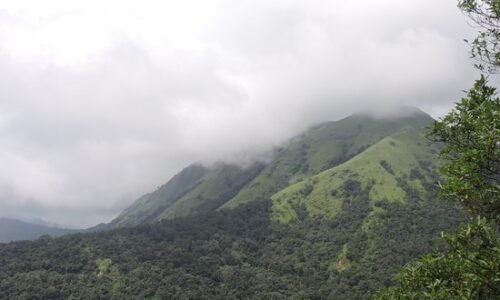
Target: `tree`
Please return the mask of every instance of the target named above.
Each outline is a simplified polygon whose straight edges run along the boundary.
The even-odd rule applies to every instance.
[[[435,141],[443,142],[445,146],[440,156],[446,160],[440,171],[446,178],[441,187],[441,196],[447,199],[458,201],[464,205],[472,214],[482,216],[500,225],[500,189],[499,185],[500,173],[500,98],[496,97],[496,89],[488,86],[485,77],[481,76],[468,93],[449,114],[439,121],[435,122],[431,135]]]
[[[395,287],[377,295],[376,299],[500,299],[500,240],[494,229],[486,224],[484,219],[479,218],[454,234],[444,234],[443,239],[446,244],[442,251],[427,255],[415,262],[405,267],[399,275],[399,284]]]
[[[500,0],[459,0],[458,7],[465,13],[466,13],[473,22],[479,29],[478,34],[475,39],[470,42],[472,57],[479,59],[480,63],[476,65],[481,71],[488,71],[491,73],[496,73],[500,64],[500,21]]]

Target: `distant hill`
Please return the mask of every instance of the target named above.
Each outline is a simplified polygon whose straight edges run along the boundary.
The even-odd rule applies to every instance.
[[[33,240],[38,238],[44,235],[49,235],[53,237],[61,236],[67,234],[77,232],[77,230],[65,229],[56,227],[52,227],[38,224],[30,223],[14,219],[6,218],[1,217],[0,220],[0,243],[2,243],[19,240]]]

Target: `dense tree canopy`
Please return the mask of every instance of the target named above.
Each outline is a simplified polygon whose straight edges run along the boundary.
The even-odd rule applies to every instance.
[[[17,242],[0,245],[0,299],[329,299],[365,299],[377,290],[393,284],[392,277],[402,265],[431,250],[434,238],[442,231],[454,228],[464,221],[463,213],[456,207],[449,203],[413,198],[406,203],[381,201],[376,203],[377,215],[366,222],[366,217],[373,212],[366,189],[360,189],[359,182],[345,186],[353,196],[343,204],[342,210],[334,219],[321,219],[309,216],[306,210],[302,210],[300,218],[291,224],[281,224],[271,221],[271,201],[256,201],[231,210],[205,214],[148,225],[90,234],[78,234],[55,239],[45,238],[32,242]]]
[[[446,145],[440,155],[446,160],[441,170],[445,178],[441,191],[443,197],[460,202],[474,214],[480,215],[500,224],[500,188],[499,183],[500,171],[500,99],[496,95],[496,89],[487,85],[485,77],[481,77],[463,99],[457,104],[455,108],[442,119],[435,123],[432,134],[435,140],[442,142]]]
[[[470,42],[471,46],[472,57],[476,58],[481,62],[476,65],[480,70],[492,72],[493,73],[497,72],[500,65],[500,8],[500,1],[496,0],[459,0],[459,8],[468,15],[470,19],[479,30],[477,36]]]
[[[403,268],[398,277],[398,284],[393,288],[384,291],[375,296],[375,299],[475,299],[500,299],[500,242],[497,231],[483,219],[478,218],[465,227],[452,234],[443,234],[443,240],[444,244],[439,250],[427,255]]]

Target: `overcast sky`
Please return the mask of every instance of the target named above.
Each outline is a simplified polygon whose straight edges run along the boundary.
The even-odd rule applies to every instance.
[[[311,124],[339,118],[360,109],[387,108],[399,105],[415,105],[437,117],[447,111],[476,78],[464,39],[473,36],[473,31],[452,0],[346,0],[304,1],[293,0],[163,1],[46,0],[42,1],[2,0],[0,8],[0,215],[27,218],[37,217],[71,226],[89,226],[111,219],[140,195],[156,188],[189,163],[195,161],[233,160],[252,157],[296,134]]]

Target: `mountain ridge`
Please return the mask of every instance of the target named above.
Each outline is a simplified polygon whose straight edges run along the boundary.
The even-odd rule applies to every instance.
[[[326,122],[315,126],[293,138],[285,145],[277,150],[273,159],[268,164],[260,162],[242,168],[236,164],[220,163],[212,167],[206,167],[200,164],[192,164],[184,169],[155,191],[142,196],[107,225],[104,228],[114,228],[130,226],[199,213],[219,209],[232,209],[244,203],[265,199],[293,184],[343,163],[354,157],[382,139],[396,132],[406,126],[421,129],[434,121],[429,115],[416,108],[404,108],[408,115],[398,118],[393,117],[385,118],[374,117],[364,113],[358,113],[336,121]],[[226,184],[234,179],[235,184]]]
[[[328,122],[319,125],[299,136],[289,145],[284,154],[274,160],[262,173],[268,172],[266,178],[256,178],[236,196],[225,204],[224,208],[230,208],[247,201],[255,200],[255,195],[261,195],[270,196],[293,182],[315,174],[344,162],[353,157],[382,138],[395,132],[405,125],[410,124],[417,127],[423,127],[430,124],[433,120],[430,116],[418,110],[417,114],[406,117],[394,119],[379,119],[363,114],[354,114],[338,121]],[[290,173],[290,170],[292,174],[291,178],[286,178],[284,174]],[[305,153],[305,159],[299,156]],[[287,165],[292,164],[292,169]],[[280,158],[285,162],[279,162]],[[302,147],[300,150],[293,149]]]
[[[432,162],[431,154],[424,149],[431,146],[420,131],[412,127],[405,127],[392,135],[386,137],[344,163],[317,174],[304,181],[291,185],[270,197],[273,201],[274,220],[286,223],[297,217],[291,205],[281,202],[295,199],[305,204],[309,212],[319,215],[334,216],[342,204],[344,195],[339,196],[342,185],[352,185],[347,189],[354,189],[353,185],[359,185],[355,189],[366,189],[370,184],[369,193],[369,199],[372,204],[377,201],[396,201],[404,203],[408,199],[410,194],[420,193],[424,191],[424,184],[429,190],[429,186],[436,175],[437,166]],[[319,201],[330,203],[326,205],[318,205],[316,210],[313,204]],[[437,146],[433,145],[431,149],[437,150]],[[409,151],[409,147],[418,148]],[[419,166],[426,165],[425,169]]]
[[[423,115],[401,121],[382,121],[359,116],[349,118],[338,127],[335,122],[313,128],[286,145],[268,165],[245,169],[235,165],[221,164],[209,168],[198,165],[189,166],[155,191],[142,197],[116,220],[117,228],[107,227],[105,231],[80,233],[59,238],[1,245],[0,298],[15,299],[27,293],[35,293],[42,299],[91,299],[97,296],[107,299],[126,299],[132,297],[143,299],[366,299],[376,291],[393,284],[394,275],[401,266],[431,250],[438,233],[451,230],[462,224],[466,216],[458,206],[435,198],[438,160],[434,158],[440,146],[432,144],[425,138],[424,125],[430,123],[430,117]],[[254,197],[229,209],[222,208],[236,192],[248,187],[255,178],[278,178],[270,186],[278,190],[272,194],[256,190]],[[333,158],[338,159],[334,164],[319,165]],[[349,150],[353,152],[344,159],[337,158]],[[54,288],[46,290],[46,282],[53,282]],[[275,177],[266,177],[273,167]],[[304,152],[303,141],[310,142]]]

